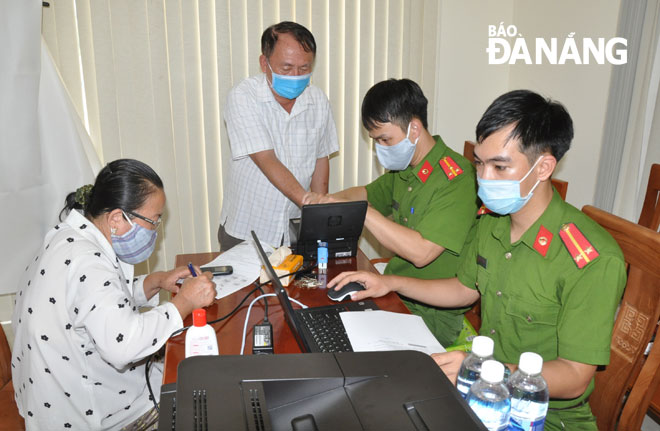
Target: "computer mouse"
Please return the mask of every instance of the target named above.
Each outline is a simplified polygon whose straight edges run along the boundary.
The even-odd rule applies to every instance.
[[[340,289],[336,290],[333,288],[328,289],[327,296],[331,299],[335,301],[342,301],[348,297],[349,297],[352,292],[360,291],[365,289],[363,285],[357,282],[349,282]]]

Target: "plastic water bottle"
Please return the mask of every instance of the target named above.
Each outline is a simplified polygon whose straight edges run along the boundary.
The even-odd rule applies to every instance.
[[[207,324],[205,309],[195,309],[192,314],[193,316],[193,326],[187,330],[185,341],[185,358],[193,356],[204,355],[218,355],[217,337],[215,331],[211,326]]]
[[[510,378],[508,383],[511,396],[511,413],[509,430],[518,431],[542,431],[544,427],[545,417],[547,413],[549,400],[549,392],[546,383],[541,374],[543,360],[541,356],[532,352],[527,352],[520,354],[519,367]]]
[[[471,386],[479,377],[482,365],[485,360],[493,359],[493,354],[494,344],[493,340],[485,336],[478,336],[473,339],[472,347],[472,351],[462,362],[457,378],[457,389],[465,399]]]
[[[489,431],[506,431],[509,424],[509,417],[511,404],[507,387],[503,382],[504,372],[504,365],[494,360],[486,360],[482,365],[480,377],[471,387],[466,398],[468,404]]]

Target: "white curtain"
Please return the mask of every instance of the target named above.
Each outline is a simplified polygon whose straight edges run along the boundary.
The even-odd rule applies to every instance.
[[[650,168],[653,163],[660,163],[660,7],[660,2],[648,2],[643,25],[638,63],[635,76],[630,113],[614,201],[613,212],[618,215],[634,222],[638,220],[646,190]]]
[[[3,244],[0,253],[3,281],[0,285],[0,293],[15,292],[22,272],[41,244],[46,231],[56,223],[66,195],[81,183],[91,181],[94,176],[93,170],[99,167],[94,150],[89,147],[89,139],[71,105],[70,100],[49,55],[46,45],[41,43],[40,26],[41,2],[2,0],[0,6],[0,66],[0,208]]]
[[[230,154],[223,118],[223,110],[228,89],[246,77],[259,73],[260,37],[265,27],[283,20],[297,21],[310,29],[316,38],[318,49],[312,81],[326,92],[332,105],[340,142],[340,153],[331,159],[330,191],[367,183],[382,173],[371,152],[371,145],[361,127],[359,112],[363,95],[373,83],[392,77],[408,77],[418,82],[429,99],[431,110],[434,105],[439,4],[435,0],[96,0],[56,0],[44,11],[42,31],[69,91],[79,116],[84,120],[95,147],[104,164],[119,157],[139,158],[154,168],[163,179],[168,200],[162,238],[155,254],[141,272],[170,267],[176,254],[218,250],[216,235],[223,195],[232,191],[224,189]]]

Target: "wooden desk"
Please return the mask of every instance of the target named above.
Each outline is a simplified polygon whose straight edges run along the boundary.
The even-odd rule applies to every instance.
[[[218,338],[219,351],[221,355],[239,355],[244,321],[250,301],[261,293],[257,291],[229,318],[213,325]],[[268,297],[268,320],[272,323],[275,353],[297,353],[301,352],[284,318],[282,310],[276,297]],[[166,348],[163,384],[176,382],[178,365],[185,357],[185,332],[167,341]],[[330,259],[328,267],[328,280],[345,271],[363,270],[377,272],[364,253],[361,250],[355,258]],[[254,288],[253,284],[233,294],[216,301],[207,308],[207,320],[211,321],[225,315],[235,308],[247,293]],[[333,302],[327,298],[325,289],[305,289],[290,285],[287,289],[289,296],[313,307],[332,304]],[[261,322],[264,316],[264,304],[262,299],[252,307],[246,338],[245,353],[252,354],[252,327],[257,323]],[[397,312],[410,313],[395,293],[390,293],[384,297],[374,299],[380,309]],[[176,266],[186,265],[189,261],[197,265],[208,263],[220,253],[181,254],[176,256]],[[273,293],[272,287],[268,285],[263,287],[265,293]],[[183,321],[185,326],[193,324],[190,316]]]

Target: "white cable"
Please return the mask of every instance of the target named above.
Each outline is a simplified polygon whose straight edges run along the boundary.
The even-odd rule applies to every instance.
[[[240,355],[244,355],[244,349],[246,340],[247,326],[249,319],[251,309],[254,303],[263,298],[277,296],[273,292],[268,294],[264,294],[257,297],[250,303],[248,308],[244,324],[242,339],[242,343],[240,351]],[[293,298],[288,298],[293,302],[299,305],[303,308],[307,308],[309,307]]]

